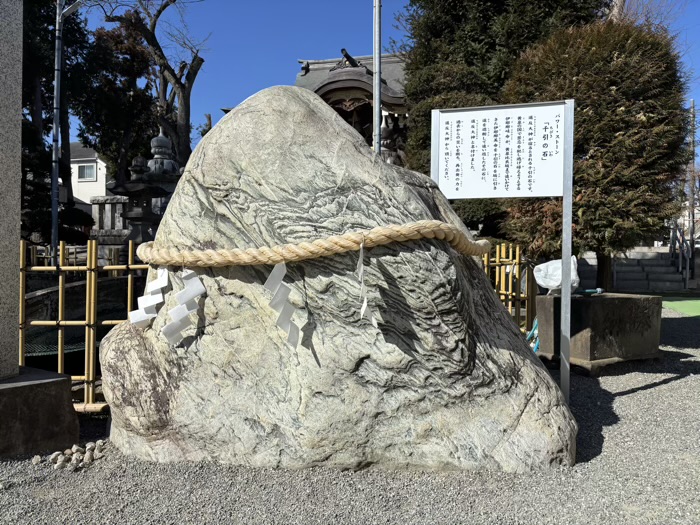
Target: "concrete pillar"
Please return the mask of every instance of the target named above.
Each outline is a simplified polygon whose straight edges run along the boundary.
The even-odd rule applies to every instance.
[[[23,0],[0,0],[0,168],[0,273],[0,458],[62,450],[77,442],[79,435],[79,423],[72,404],[70,376],[18,366],[18,272],[20,229],[21,143],[21,105],[23,22],[22,12]]]
[[[0,380],[18,374],[18,275],[20,230],[21,140],[21,111],[23,7],[22,0],[0,0],[0,10],[2,21],[0,33],[0,112],[0,244],[2,248],[0,252],[0,317]]]

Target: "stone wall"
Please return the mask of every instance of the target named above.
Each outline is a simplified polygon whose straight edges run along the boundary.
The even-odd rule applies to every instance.
[[[22,54],[22,0],[0,0],[0,13],[2,13],[2,29],[0,33],[0,122],[0,214],[0,242],[3,248],[0,252],[0,280],[3,284],[0,288],[0,379],[18,374],[18,276],[20,227],[21,133],[21,76]]]

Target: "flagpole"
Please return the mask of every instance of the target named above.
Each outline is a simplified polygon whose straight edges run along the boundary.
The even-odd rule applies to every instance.
[[[373,82],[373,107],[374,111],[373,134],[373,144],[375,153],[381,154],[381,130],[382,118],[381,95],[381,10],[381,0],[374,0],[374,31],[373,64],[374,71]]]

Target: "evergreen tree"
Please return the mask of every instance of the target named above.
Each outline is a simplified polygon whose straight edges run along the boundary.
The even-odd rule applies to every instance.
[[[494,104],[515,60],[526,47],[547,36],[559,28],[586,23],[596,19],[610,4],[610,0],[545,0],[534,2],[527,0],[410,0],[405,11],[398,16],[398,23],[407,30],[408,42],[398,48],[406,57],[406,94],[410,117],[410,125],[407,146],[408,165],[412,169],[428,174],[430,168],[431,110],[437,108],[469,107]],[[502,216],[503,208],[498,202],[463,201],[457,206],[465,220],[476,218],[483,211],[491,211],[486,221],[493,223],[493,219]]]
[[[22,85],[23,123],[22,144],[23,148],[22,197],[22,230],[24,238],[50,237],[51,218],[45,207],[47,202],[50,211],[50,182],[51,158],[46,141],[53,125],[54,40],[56,4],[54,0],[24,0],[23,63],[23,76]],[[73,96],[83,83],[82,70],[83,57],[89,46],[88,33],[85,20],[75,14],[65,19],[63,37],[64,53],[62,91],[62,108],[60,119],[62,146],[59,174],[68,197],[67,207],[72,207],[69,136],[69,104],[74,100]],[[79,226],[92,218],[73,211],[68,215],[62,214],[66,226]],[[59,237],[65,229],[59,229]]]
[[[611,285],[610,255],[630,248],[663,232],[665,220],[674,217],[679,209],[679,191],[685,167],[689,159],[686,141],[689,123],[684,106],[685,80],[673,39],[663,27],[621,21],[600,23],[559,31],[545,42],[526,51],[514,66],[511,78],[503,88],[502,99],[510,103],[570,99],[576,100],[574,159],[574,239],[578,249],[595,251],[599,260],[598,285],[608,289]],[[516,200],[511,203],[507,229],[515,239],[527,246],[530,255],[554,255],[560,253],[561,219],[561,201],[557,199]]]
[[[149,150],[149,140],[158,133],[157,114],[158,110],[157,101],[152,95],[147,78],[153,65],[149,52],[141,36],[122,26],[117,26],[112,29],[99,28],[94,32],[92,47],[85,56],[86,83],[75,101],[75,112],[81,123],[78,135],[83,143],[94,148],[107,163],[109,176],[121,183],[129,179],[128,167],[136,155],[148,156]]]

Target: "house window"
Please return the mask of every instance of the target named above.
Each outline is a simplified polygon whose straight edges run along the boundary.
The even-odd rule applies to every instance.
[[[95,167],[94,165],[78,165],[78,181],[96,181]]]

